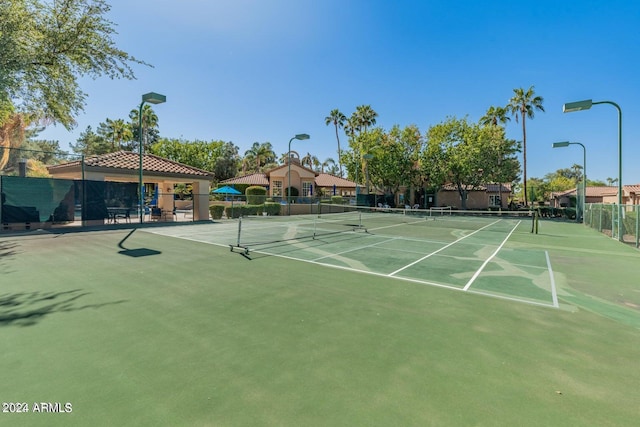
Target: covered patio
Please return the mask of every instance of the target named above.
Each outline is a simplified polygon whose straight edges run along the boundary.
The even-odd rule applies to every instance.
[[[106,206],[111,212],[105,222],[131,221],[131,216],[137,216],[140,222],[155,221],[197,221],[209,219],[209,199],[210,185],[213,175],[206,171],[150,154],[143,154],[142,159],[142,176],[144,192],[144,205],[139,213],[140,207],[136,202],[134,211],[128,206]],[[96,181],[130,183],[138,185],[140,178],[140,157],[138,153],[122,151],[89,157],[85,159],[47,167],[53,178],[78,179]],[[175,187],[178,184],[192,185],[192,200],[175,201]]]

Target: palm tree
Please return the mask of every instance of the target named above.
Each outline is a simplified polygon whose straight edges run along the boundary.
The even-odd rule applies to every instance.
[[[144,104],[142,110],[142,124],[143,148],[147,149],[150,144],[150,133],[152,129],[156,129],[158,126],[158,117],[155,113],[150,105]],[[139,141],[140,136],[137,134],[139,127],[139,113],[138,109],[132,109],[129,115],[131,122],[132,129],[136,129],[135,135]]]
[[[329,168],[331,166],[335,166],[335,162],[334,159],[330,158],[327,158],[322,162],[320,166],[321,170],[321,173],[324,173],[325,168]]]
[[[488,125],[492,125],[496,126],[499,124],[504,125],[511,118],[507,116],[508,112],[506,107],[497,107],[491,106],[480,120],[480,124],[487,126]]]
[[[118,149],[122,149],[122,141],[129,141],[133,139],[133,134],[130,125],[126,123],[121,119],[112,120],[107,118],[106,122],[107,128],[105,137],[110,140],[112,146],[112,150],[115,151],[116,149],[115,145],[118,144]]]
[[[335,126],[336,137],[338,146],[338,162],[340,170],[340,175],[342,178],[341,148],[340,145],[340,141],[338,131],[339,128],[343,128],[347,120],[346,116],[341,112],[337,109],[332,109],[329,116],[325,117],[325,123],[327,126],[331,124]]]
[[[332,175],[337,176],[339,172],[337,165],[333,164],[328,168],[327,173]]]
[[[527,180],[526,131],[525,120],[526,118],[533,119],[536,110],[545,111],[543,105],[543,98],[540,96],[535,96],[534,86],[532,86],[526,91],[522,88],[513,89],[514,95],[510,100],[506,108],[515,117],[517,122],[519,117],[521,117],[523,134],[523,183],[524,201],[526,207],[528,203],[527,194]]]
[[[245,152],[245,157],[254,161],[255,161],[256,170],[254,171],[259,172],[262,165],[264,165],[275,162],[276,156],[275,152],[273,150],[271,143],[269,142],[262,143],[254,142],[251,148]]]
[[[319,164],[319,160],[318,160],[317,156],[307,153],[300,161],[301,165],[305,166],[305,165],[309,167],[311,169],[315,164]]]
[[[608,186],[612,186],[617,183],[618,179],[619,178],[614,178],[608,177],[606,178],[607,184]]]
[[[506,124],[510,119],[507,115],[507,108],[503,107],[499,107],[491,106],[480,120],[480,124],[486,126],[492,126],[497,127],[497,126]],[[502,155],[502,147],[497,147],[498,151],[498,167],[502,166],[501,165]],[[502,205],[502,182],[499,182],[499,191],[500,209]],[[501,137],[500,141],[500,145],[505,141]]]
[[[366,134],[368,127],[376,124],[376,117],[379,115],[372,109],[370,105],[361,105],[356,107],[356,111],[354,112],[349,120],[349,124],[353,136],[355,131]],[[363,177],[365,174],[365,163],[363,160],[364,151],[362,145],[359,148],[359,163]],[[359,144],[362,144],[361,140]]]
[[[355,120],[361,130],[366,133],[369,126],[376,125],[376,118],[378,115],[371,107],[370,105],[361,105],[356,107],[356,110],[352,116],[355,117]]]

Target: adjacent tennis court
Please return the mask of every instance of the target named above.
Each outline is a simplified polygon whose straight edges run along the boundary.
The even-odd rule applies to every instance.
[[[343,212],[289,217],[250,217],[184,229],[169,228],[155,229],[154,232],[192,240],[226,246],[250,260],[266,257],[282,257],[329,267],[507,299],[518,302],[554,307],[558,307],[552,267],[545,249],[525,249],[508,247],[509,238],[514,234],[531,233],[532,217],[496,212],[468,212],[463,215],[451,213],[395,209],[347,209]]]
[[[91,230],[41,232],[0,236],[0,357],[2,402],[27,403],[29,413],[0,412],[0,424],[15,426],[233,426],[250,425],[287,426],[489,425],[510,426],[570,425],[635,426],[638,422],[640,339],[640,252],[579,224],[541,220],[539,234],[532,234],[530,218],[444,215],[433,218],[423,213],[390,211],[359,215],[279,218],[264,217],[208,223],[177,225],[127,225]],[[34,404],[61,409],[71,405],[71,413],[34,413]]]

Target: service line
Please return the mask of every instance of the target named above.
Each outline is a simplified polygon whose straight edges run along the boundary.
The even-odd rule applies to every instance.
[[[465,292],[470,288],[471,284],[475,281],[482,271],[490,261],[494,258],[504,245],[516,229],[521,222],[522,221],[518,221],[514,227],[507,236],[490,257],[486,259],[479,269],[478,269],[467,283],[463,289]]]
[[[501,218],[467,235],[462,237],[431,253],[393,272],[388,274],[389,277],[393,276],[402,271],[430,257],[463,240],[486,228],[491,226],[501,221]]]

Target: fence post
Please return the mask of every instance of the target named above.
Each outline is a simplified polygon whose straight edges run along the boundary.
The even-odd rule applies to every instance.
[[[640,244],[640,205],[636,205],[636,249]]]

